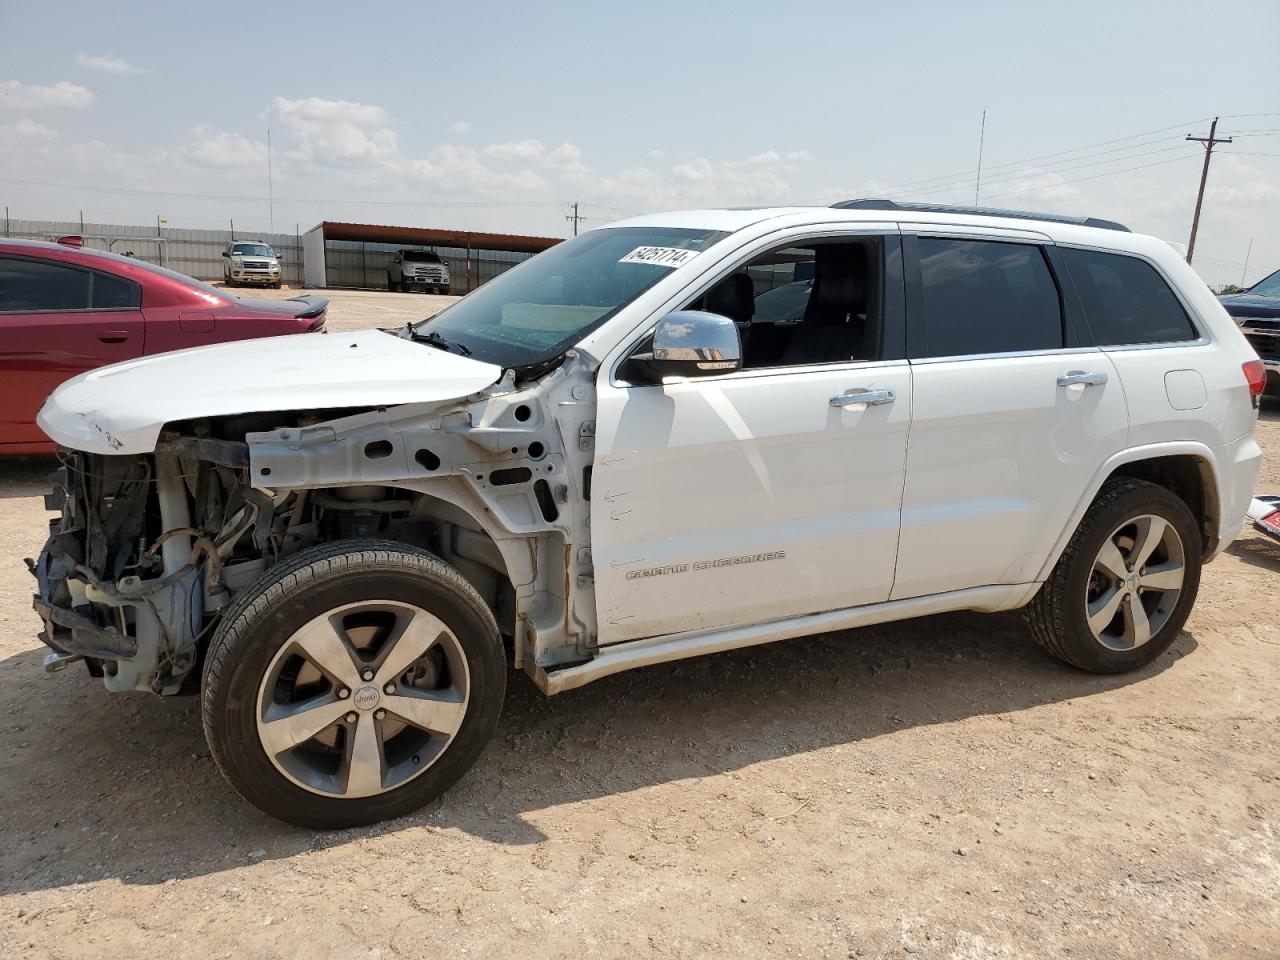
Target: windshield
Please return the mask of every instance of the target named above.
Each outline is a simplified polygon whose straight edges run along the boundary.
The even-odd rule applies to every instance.
[[[233,255],[265,257],[274,257],[274,253],[271,247],[265,244],[253,243],[235,243],[232,248]]]
[[[474,358],[506,367],[528,366],[555,358],[673,270],[729,234],[716,231],[655,227],[631,227],[598,229],[552,247],[495,278],[439,314],[416,325],[415,334],[432,334],[465,348]]]
[[[1280,298],[1280,272],[1279,270],[1255,284],[1248,292],[1255,295]]]
[[[429,252],[415,251],[403,251],[403,260],[407,262],[440,263],[440,259],[437,254]]]

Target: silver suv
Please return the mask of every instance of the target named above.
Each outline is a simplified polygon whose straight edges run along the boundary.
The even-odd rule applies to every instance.
[[[228,261],[224,268],[224,282],[226,286],[257,285],[281,288],[280,258],[269,244],[263,241],[235,241],[228,244],[222,255]]]

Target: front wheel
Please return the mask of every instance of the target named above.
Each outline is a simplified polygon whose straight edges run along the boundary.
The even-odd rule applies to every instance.
[[[348,541],[323,545],[303,552],[278,565],[237,597],[213,636],[206,660],[202,697],[203,724],[211,752],[223,774],[243,797],[270,815],[299,826],[332,829],[367,824],[407,814],[445,792],[475,762],[495,729],[505,692],[504,651],[492,613],[473,587],[457,572],[426,552],[389,541]]]
[[[1202,542],[1196,519],[1183,500],[1162,486],[1126,477],[1105,483],[1045,584],[1024,613],[1036,643],[1059,659],[1090,672],[1113,674],[1136,669],[1153,661],[1172,644],[1188,617],[1197,594],[1200,577]]]

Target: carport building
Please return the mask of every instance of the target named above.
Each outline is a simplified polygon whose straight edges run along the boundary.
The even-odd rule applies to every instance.
[[[399,249],[428,250],[436,253],[449,268],[452,294],[466,293],[531,256],[561,242],[561,238],[542,237],[443,229],[346,223],[323,221],[310,230],[302,237],[304,285],[311,288],[354,288],[387,289],[388,263]]]

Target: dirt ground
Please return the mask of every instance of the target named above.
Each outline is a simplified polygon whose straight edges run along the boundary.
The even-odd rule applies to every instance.
[[[708,957],[1167,958],[1280,958],[1280,549],[1249,531],[1205,571],[1198,606],[1173,649],[1145,671],[1115,679],[1085,675],[1053,662],[1031,647],[1017,615],[951,615],[757,648],[624,674],[548,700],[514,674],[498,735],[478,765],[447,797],[414,816],[373,828],[317,835],[271,821],[240,800],[219,776],[202,738],[196,700],[109,695],[79,668],[45,676],[23,558],[40,549],[46,517],[41,500],[50,461],[0,462],[0,957],[512,957]],[[444,298],[378,293],[334,294],[333,329],[390,324],[432,312]],[[1260,488],[1280,494],[1280,404],[1269,403],[1258,429],[1269,455]]]

